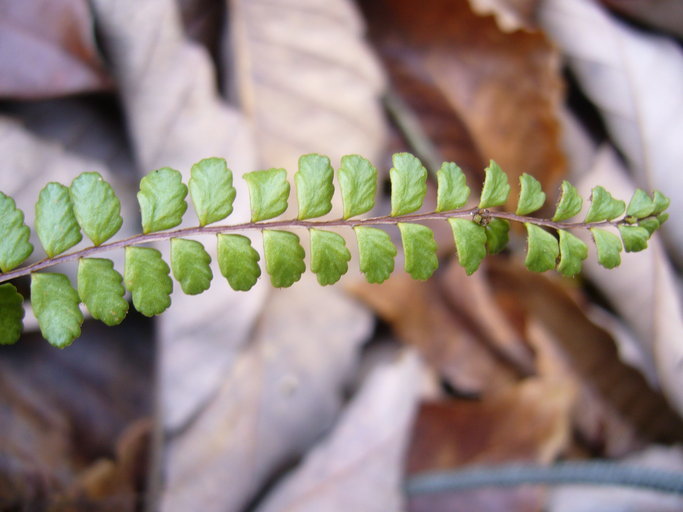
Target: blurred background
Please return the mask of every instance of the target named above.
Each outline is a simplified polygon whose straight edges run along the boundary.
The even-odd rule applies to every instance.
[[[68,183],[81,172],[96,170],[112,183],[123,203],[123,237],[139,232],[139,213],[135,199],[139,178],[158,167],[171,166],[188,176],[191,165],[204,157],[223,156],[236,177],[237,199],[231,222],[249,219],[248,195],[240,176],[255,169],[284,166],[293,176],[299,155],[316,151],[329,156],[335,168],[344,154],[359,153],[374,162],[386,184],[393,152],[414,151],[432,172],[445,160],[458,162],[476,192],[489,159],[495,159],[515,183],[526,171],[542,183],[550,201],[537,215],[551,216],[562,179],[572,180],[586,198],[597,184],[626,201],[636,187],[661,190],[671,197],[670,219],[645,252],[622,255],[622,266],[609,272],[598,265],[592,248],[582,274],[572,280],[524,269],[524,232],[512,231],[510,247],[469,278],[454,260],[453,242],[447,225],[432,224],[440,250],[441,269],[428,282],[416,282],[398,269],[383,285],[367,285],[354,270],[338,286],[322,288],[308,275],[290,289],[273,289],[265,278],[249,293],[237,293],[218,280],[203,296],[174,295],[171,309],[153,322],[133,313],[116,329],[86,320],[81,338],[63,351],[47,345],[29,314],[21,342],[0,349],[0,511],[395,511],[683,510],[682,499],[629,489],[524,486],[411,497],[402,490],[407,477],[421,472],[514,462],[549,464],[563,460],[612,459],[683,471],[683,318],[679,272],[683,261],[683,3],[675,0],[357,0],[0,0],[0,190],[15,198],[31,226],[37,193],[49,181]],[[435,208],[433,180],[424,209]],[[387,186],[375,212],[387,211]],[[110,254],[120,271],[122,255]]]

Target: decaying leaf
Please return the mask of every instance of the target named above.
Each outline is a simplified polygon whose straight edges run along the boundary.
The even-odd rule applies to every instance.
[[[39,0],[28,2],[16,2],[12,0],[1,0],[0,8],[0,97],[9,98],[31,99],[60,96],[81,92],[89,92],[111,88],[111,82],[104,69],[96,47],[91,15],[86,0]]]
[[[285,510],[296,512],[314,512],[318,511],[341,512],[356,510],[384,512],[402,510],[403,461],[418,396],[420,377],[418,360],[411,351],[402,350],[395,361],[384,361],[374,368],[329,435],[313,448],[298,467],[268,497],[257,512],[274,512]]]
[[[683,261],[683,185],[683,174],[678,171],[675,163],[683,160],[683,123],[679,122],[683,115],[683,103],[668,98],[679,98],[683,85],[683,53],[679,45],[669,38],[637,31],[611,16],[596,2],[589,0],[566,1],[562,0],[545,0],[539,10],[539,23],[564,53],[584,92],[598,108],[615,143],[625,156],[636,179],[637,186],[649,190],[655,188],[667,191],[673,200],[670,210],[671,218],[663,228],[664,235],[675,250],[677,261]]]

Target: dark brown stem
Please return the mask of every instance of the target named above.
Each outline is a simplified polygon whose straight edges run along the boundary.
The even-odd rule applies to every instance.
[[[379,225],[395,225],[399,223],[418,222],[429,220],[444,220],[450,218],[472,218],[476,215],[480,216],[483,222],[493,217],[523,223],[530,223],[558,230],[582,228],[586,229],[611,225],[615,226],[624,221],[605,221],[589,223],[569,223],[516,215],[508,212],[471,208],[472,209],[410,214],[396,217],[387,216],[353,219],[340,219],[316,221],[294,219],[243,223],[232,225],[223,225],[199,226],[137,235],[124,239],[44,259],[27,266],[18,268],[0,275],[0,283],[36,272],[63,263],[86,257],[91,257],[110,250],[125,247],[139,245],[159,240],[200,235],[228,233],[247,230],[257,230],[291,228],[302,228],[307,229],[318,228],[368,226]]]

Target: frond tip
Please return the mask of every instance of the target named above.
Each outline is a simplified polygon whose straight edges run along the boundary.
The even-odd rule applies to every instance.
[[[221,273],[235,291],[248,291],[257,283],[264,267],[274,287],[289,287],[306,271],[304,245],[309,247],[310,267],[321,285],[333,285],[348,271],[351,254],[343,237],[331,229],[344,227],[357,238],[360,271],[370,283],[383,283],[393,272],[398,250],[382,226],[397,226],[403,247],[405,271],[416,279],[427,279],[438,269],[437,245],[432,231],[423,221],[447,220],[451,228],[458,260],[468,274],[475,272],[487,254],[499,252],[506,248],[511,221],[524,224],[527,234],[526,267],[537,273],[555,269],[567,277],[579,274],[589,247],[569,230],[590,230],[600,264],[609,269],[621,264],[621,251],[633,252],[645,249],[649,238],[666,219],[669,199],[656,190],[652,195],[638,189],[627,204],[599,186],[592,190],[590,207],[583,222],[567,222],[581,212],[583,200],[574,186],[563,181],[560,197],[551,220],[527,216],[545,206],[546,195],[537,179],[524,173],[520,178],[520,192],[515,214],[497,209],[507,203],[511,189],[506,173],[492,160],[486,169],[482,192],[476,207],[465,208],[471,192],[464,173],[455,163],[445,162],[436,173],[437,198],[435,211],[422,212],[429,174],[420,161],[409,153],[394,154],[391,171],[391,212],[389,216],[358,218],[374,208],[378,185],[377,169],[361,155],[345,155],[336,174],[343,206],[342,219],[319,219],[331,211],[335,190],[335,172],[328,157],[316,154],[303,155],[293,179],[298,212],[291,220],[274,219],[288,210],[291,186],[286,169],[268,169],[243,174],[250,197],[251,223],[215,225],[231,215],[236,194],[232,173],[223,158],[205,158],[192,167],[188,184],[183,183],[181,172],[170,168],[156,169],[141,180],[138,195],[143,233],[128,239],[108,242],[121,228],[120,202],[111,186],[97,172],[82,173],[68,186],[49,182],[37,198],[35,230],[47,256],[41,260],[21,267],[31,254],[30,231],[13,199],[0,192],[0,335],[0,344],[12,344],[20,338],[24,313],[23,298],[9,279],[31,275],[31,301],[43,336],[55,346],[66,347],[79,335],[83,316],[78,305],[82,302],[93,317],[111,326],[121,322],[129,310],[126,291],[131,295],[133,307],[146,316],[158,315],[170,307],[174,276],[184,293],[194,295],[209,289],[212,280],[211,257],[202,242],[190,238],[207,234],[217,235],[217,263]],[[78,260],[77,285],[74,289],[66,275],[41,271],[69,260]],[[109,259],[91,257],[116,248],[125,249],[125,264],[123,277]],[[188,207],[188,192],[199,221],[198,226],[178,228]],[[170,240],[170,266],[157,249],[140,246],[155,240]],[[244,232],[262,231],[264,262]],[[83,233],[94,243],[91,247],[66,253],[83,239]],[[300,236],[290,229],[308,229],[310,243],[302,245]]]

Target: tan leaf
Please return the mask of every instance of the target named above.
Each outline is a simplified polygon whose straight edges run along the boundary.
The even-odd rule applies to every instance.
[[[253,124],[259,155],[259,166],[284,167],[294,173],[299,155],[314,152],[329,155],[335,166],[343,154],[358,153],[377,163],[385,136],[385,122],[378,99],[384,86],[382,74],[363,36],[363,23],[353,3],[347,0],[323,2],[309,0],[279,1],[249,0],[230,0],[229,5],[230,40],[226,40],[226,47],[235,60],[226,79],[243,110]]]
[[[600,111],[611,137],[627,160],[638,186],[647,189],[658,188],[673,198],[670,209],[671,217],[663,229],[668,241],[673,246],[678,262],[683,261],[683,175],[677,170],[677,162],[683,161],[683,103],[668,98],[680,98],[680,92],[683,88],[683,51],[673,40],[640,32],[609,16],[599,4],[591,0],[566,1],[562,0],[545,0],[539,11],[540,24],[567,57],[568,62],[584,92]]]
[[[330,434],[309,452],[301,464],[268,497],[257,512],[304,511],[344,512],[354,510],[385,512],[402,510],[403,459],[417,402],[420,377],[418,361],[412,352],[404,350],[395,361],[385,361],[372,371]]]

